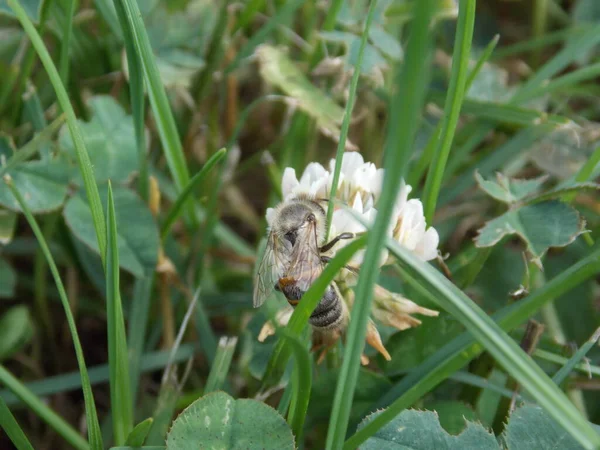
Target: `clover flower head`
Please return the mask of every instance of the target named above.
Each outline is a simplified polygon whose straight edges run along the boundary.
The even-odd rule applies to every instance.
[[[346,232],[357,234],[364,232],[374,223],[378,211],[377,207],[381,194],[385,170],[378,168],[372,162],[365,162],[361,154],[356,152],[345,152],[343,156],[335,195],[335,199],[346,208],[335,204],[330,227],[330,238]],[[405,248],[424,261],[430,261],[438,256],[439,236],[435,228],[427,226],[421,201],[417,199],[408,199],[412,189],[403,179],[393,209],[392,217],[386,234]],[[298,180],[294,168],[286,168],[283,173],[281,188],[283,199],[287,200],[299,195],[306,195],[319,200],[328,199],[331,195],[336,162],[333,158],[328,164],[329,171],[321,164],[314,162],[308,165]],[[371,314],[380,323],[402,330],[416,326],[422,323],[411,314],[436,316],[438,312],[422,307],[398,294],[390,292],[380,286],[376,286]],[[350,312],[354,301],[354,292],[351,288],[357,277],[350,271],[342,270],[334,280]],[[389,360],[390,356],[383,344],[374,324],[370,318],[367,334],[367,342]],[[365,253],[364,249],[355,253],[350,262],[351,266],[358,267],[362,265]],[[379,261],[379,266],[390,264],[394,261],[384,248]],[[344,246],[349,244],[352,240],[342,240],[328,252],[328,256],[332,256]],[[283,326],[289,320],[291,309],[279,314],[276,320]],[[261,341],[273,332],[273,324],[267,323],[261,333]],[[271,225],[274,210],[270,207],[266,213],[267,223]],[[335,335],[332,339],[336,340],[340,337]],[[363,362],[369,361],[364,355]]]
[[[330,236],[346,232],[358,233],[366,230],[363,224],[353,216],[359,215],[364,223],[372,225],[377,213],[377,204],[380,198],[384,174],[384,169],[378,168],[371,162],[365,162],[361,154],[356,152],[347,152],[343,155],[336,194],[336,199],[345,204],[353,210],[354,215],[343,208],[336,206],[333,213]],[[392,219],[388,229],[388,235],[424,261],[429,261],[436,258],[438,253],[439,236],[434,227],[427,227],[421,201],[417,199],[408,199],[409,194],[413,189],[403,181],[394,206]],[[286,168],[283,174],[281,188],[284,199],[288,199],[303,193],[318,199],[327,199],[332,190],[335,160],[331,159],[328,171],[320,163],[312,162],[306,168],[298,181],[294,168]],[[352,261],[361,263],[364,252],[359,252]],[[273,210],[268,208],[266,216],[267,221],[270,225]],[[393,261],[387,257],[381,259],[380,265],[388,264]],[[337,250],[350,242],[346,241],[339,244]]]

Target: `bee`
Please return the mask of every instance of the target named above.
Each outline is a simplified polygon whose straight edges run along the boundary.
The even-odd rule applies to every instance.
[[[326,243],[326,212],[320,203],[327,201],[314,199],[303,194],[280,203],[274,211],[265,251],[258,268],[254,282],[253,303],[254,307],[260,307],[274,290],[282,292],[291,306],[296,307],[305,293],[323,270],[330,258],[326,255],[340,240],[355,238],[355,233],[342,233]],[[348,319],[348,310],[334,281],[327,288],[322,298],[309,318],[309,322],[314,330],[322,334],[339,331]],[[357,270],[348,266],[348,270],[355,272]]]

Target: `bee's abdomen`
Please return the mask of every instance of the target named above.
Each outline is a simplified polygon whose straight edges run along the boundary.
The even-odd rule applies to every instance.
[[[330,285],[310,317],[309,322],[312,326],[320,328],[329,328],[337,325],[341,322],[343,313],[341,302],[336,290]],[[292,307],[296,307],[305,292],[294,283],[284,282],[280,281],[275,288],[282,292]]]
[[[335,289],[331,286],[329,286],[326,291],[321,300],[308,320],[312,326],[320,328],[329,328],[338,325],[342,318],[343,311],[340,302],[340,300]]]

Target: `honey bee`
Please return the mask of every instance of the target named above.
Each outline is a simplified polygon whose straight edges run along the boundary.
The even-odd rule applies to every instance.
[[[355,233],[342,233],[325,244],[326,212],[320,203],[327,201],[315,199],[302,195],[283,201],[274,211],[265,251],[258,268],[254,284],[253,303],[254,307],[260,307],[274,290],[282,292],[291,306],[296,307],[305,293],[323,270],[324,266],[331,258],[325,255],[342,239],[351,239],[355,237]],[[348,318],[348,310],[334,281],[327,288],[322,298],[309,318],[309,322],[315,331],[325,334],[332,331],[337,333]],[[346,269],[356,273],[357,269],[347,266]]]

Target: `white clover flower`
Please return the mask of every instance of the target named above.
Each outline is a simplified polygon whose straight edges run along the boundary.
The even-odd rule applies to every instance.
[[[377,213],[377,204],[380,198],[384,173],[384,169],[378,169],[373,163],[365,162],[361,154],[354,152],[346,152],[343,156],[335,198],[347,207],[334,206],[329,236],[330,239],[346,232],[357,234],[364,232],[374,223]],[[427,227],[421,200],[408,198],[412,188],[403,181],[395,203],[387,235],[425,262],[436,258],[438,254],[439,236],[434,227]],[[402,330],[416,326],[422,323],[411,314],[437,316],[437,312],[420,306],[398,294],[388,291],[380,286],[375,286],[371,315],[381,323]],[[335,160],[331,159],[328,172],[321,164],[313,162],[307,166],[298,181],[294,168],[286,168],[283,173],[281,189],[284,200],[303,194],[316,199],[329,199],[335,168]],[[351,288],[357,278],[352,271],[342,270],[334,280],[348,309],[351,310],[354,302],[354,292]],[[366,341],[388,360],[390,356],[383,344],[374,323],[370,319],[367,332]],[[359,267],[364,263],[365,249],[354,254],[350,262],[350,266]],[[292,309],[285,309],[279,313],[276,319],[280,325],[285,325],[290,317]],[[273,325],[269,321],[262,329],[259,337],[261,341],[275,332]],[[379,266],[393,263],[393,259],[386,249],[382,249]],[[328,252],[328,256],[332,256],[344,246],[349,244],[351,240],[346,239],[340,241]],[[337,335],[315,337],[327,343],[334,342],[341,336]],[[268,208],[266,214],[267,221],[270,227],[274,212],[273,208]],[[363,355],[362,360],[365,364],[369,360]]]
[[[347,205],[369,225],[373,224],[377,211],[377,203],[380,197],[384,173],[384,169],[378,169],[373,163],[365,162],[361,154],[356,152],[346,152],[343,156],[336,194],[336,198]],[[426,226],[422,202],[417,199],[407,199],[413,188],[403,182],[395,204],[391,222],[387,234],[425,262],[436,258],[438,253],[439,236],[435,228]],[[299,181],[293,168],[286,168],[283,173],[281,189],[284,200],[302,193],[312,197],[322,199],[328,198],[333,182],[333,173],[335,169],[335,159],[330,159],[329,172],[319,163],[313,162],[307,166]],[[358,233],[367,230],[351,213],[337,206],[333,214],[330,236],[346,232]],[[392,264],[392,259],[388,257],[387,251],[384,251],[379,265]],[[354,256],[352,263],[362,263],[364,250]],[[266,213],[267,223],[271,223],[273,209],[269,208]],[[336,250],[351,242],[347,240],[337,245]]]
[[[329,178],[329,172],[319,163],[314,162],[307,165],[299,181],[293,168],[286,168],[283,175],[281,188],[284,199],[303,193],[308,194],[316,198],[325,198],[327,191],[327,182]]]

